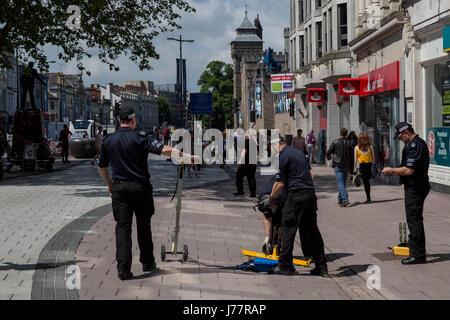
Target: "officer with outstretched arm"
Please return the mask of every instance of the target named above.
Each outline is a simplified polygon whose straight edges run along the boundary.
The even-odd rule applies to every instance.
[[[328,276],[328,272],[323,240],[317,224],[317,200],[309,162],[303,152],[286,145],[284,139],[280,137],[278,141],[274,140],[272,145],[279,150],[279,168],[276,176],[276,180],[268,201],[274,202],[284,187],[287,193],[282,211],[281,222],[281,250],[277,267],[268,270],[270,274],[292,275],[293,248],[296,234],[301,224],[307,231],[315,266],[311,273],[313,275]]]
[[[399,122],[395,128],[395,137],[401,140],[405,145],[402,152],[402,158],[401,167],[397,168],[385,167],[381,173],[388,176],[392,176],[396,175],[400,176],[400,183],[404,185],[406,218],[410,234],[408,240],[408,246],[410,250],[410,257],[402,260],[402,264],[406,265],[426,263],[425,233],[423,222],[423,214],[424,202],[430,190],[428,172],[430,159],[427,145],[425,141],[416,134],[411,124],[404,122]]]
[[[143,272],[150,272],[156,269],[156,265],[153,250],[153,245],[151,229],[151,218],[155,211],[147,160],[149,152],[159,155],[171,156],[173,148],[162,143],[144,132],[136,130],[136,113],[131,107],[125,107],[120,110],[120,128],[114,133],[105,137],[101,146],[98,168],[100,175],[107,185],[112,198],[113,215],[116,222],[115,232],[116,236],[116,256],[119,279],[124,280],[132,278],[131,268],[132,260],[132,240],[131,236],[133,211],[136,217],[137,235],[140,252],[140,261],[143,266]],[[110,164],[112,169],[112,178],[110,178],[108,170]],[[180,157],[186,156],[182,152],[178,152]]]

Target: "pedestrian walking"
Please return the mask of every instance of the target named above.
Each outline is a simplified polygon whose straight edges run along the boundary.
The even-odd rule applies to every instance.
[[[371,203],[370,186],[370,179],[372,176],[372,166],[375,165],[374,149],[369,137],[366,133],[360,133],[358,136],[358,144],[354,148],[354,169],[359,168],[362,178],[366,195],[366,203]]]
[[[350,169],[352,169],[352,158],[353,160],[352,151],[352,147],[349,140],[346,138],[349,131],[345,128],[340,129],[340,137],[332,142],[327,152],[327,159],[332,161],[332,167],[334,168],[339,190],[338,195],[338,204],[340,207],[344,207],[350,204],[348,194],[346,189],[347,179]]]
[[[73,135],[72,134],[72,133],[68,128],[67,124],[65,124],[64,123],[63,128],[60,132],[59,136],[59,140],[61,144],[61,150],[62,154],[61,155],[63,159],[63,163],[70,163],[68,159],[69,149],[69,136]]]
[[[350,142],[351,146],[351,149],[354,150],[354,149],[358,144],[358,138],[355,132],[355,131],[352,130],[348,135],[347,138]],[[352,156],[351,161],[352,163],[351,168],[355,167],[354,166],[354,159]]]
[[[277,266],[269,270],[270,274],[292,275],[292,270],[293,250],[296,233],[300,226],[306,230],[311,251],[314,261],[315,267],[311,272],[312,275],[328,276],[328,272],[323,240],[317,224],[317,198],[315,192],[314,185],[311,173],[311,168],[304,154],[298,150],[286,145],[284,139],[280,137],[278,141],[274,141],[275,146],[279,151],[279,169],[276,175],[276,180],[268,201],[273,203],[285,187],[286,195],[281,217],[281,249]]]
[[[0,131],[0,181],[3,177],[3,157],[5,150],[5,146],[6,144],[4,136],[1,130]]]
[[[250,198],[257,198],[256,191],[256,179],[255,177],[257,165],[256,164],[256,157],[250,161],[251,149],[256,151],[257,143],[253,136],[251,139],[247,136],[245,136],[245,148],[243,149],[238,162],[238,168],[236,174],[236,182],[237,192],[233,195],[244,195],[243,179],[246,175],[250,191]]]
[[[402,260],[403,265],[426,263],[426,249],[425,234],[423,220],[423,214],[424,202],[430,190],[428,172],[430,159],[427,145],[425,141],[416,134],[411,124],[404,122],[400,122],[395,127],[395,137],[401,140],[405,145],[402,152],[402,156],[401,167],[397,168],[385,167],[381,173],[390,176],[396,175],[400,176],[400,183],[404,185],[406,219],[410,233],[408,239],[408,245],[410,252],[410,257]]]
[[[99,158],[101,146],[104,137],[103,134],[103,130],[102,126],[99,126],[95,138],[95,145],[96,153],[91,161],[91,165],[94,166],[96,160]]]
[[[186,165],[188,172],[188,176],[190,179],[191,175],[191,168],[192,168],[196,177],[199,177],[198,171],[199,165],[197,164],[188,164]],[[191,155],[194,155],[195,151],[195,144],[194,133],[192,132],[190,132],[191,142]]]
[[[314,136],[314,132],[312,128],[310,132],[307,136],[306,139],[307,145],[307,149],[308,159],[310,163],[311,164],[316,162],[314,158],[316,140]]]
[[[326,129],[322,129],[319,131],[318,140],[318,164],[325,164],[326,143],[327,139],[326,134]]]
[[[292,141],[292,146],[293,148],[301,151],[306,155],[307,155],[306,144],[306,140],[302,135],[302,129],[298,129],[297,132],[297,136],[294,137]]]
[[[153,244],[151,228],[151,218],[155,211],[152,192],[153,188],[150,182],[150,176],[147,163],[148,153],[170,156],[173,148],[167,145],[142,131],[136,131],[136,115],[134,110],[128,106],[120,109],[120,126],[118,130],[105,138],[101,147],[98,169],[100,175],[108,187],[109,192],[112,196],[112,205],[114,218],[116,222],[115,234],[116,238],[116,256],[118,275],[121,280],[132,279],[131,267],[132,261],[132,240],[131,236],[133,211],[136,217],[137,234],[140,256],[139,260],[142,264],[144,273],[154,271],[156,266],[153,250]],[[110,178],[108,170],[110,164],[112,168],[112,178]],[[186,155],[180,152],[180,156]]]

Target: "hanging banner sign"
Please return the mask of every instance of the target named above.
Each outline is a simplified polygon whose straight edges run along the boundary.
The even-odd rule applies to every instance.
[[[397,89],[399,89],[399,61],[397,61],[392,63],[365,74],[359,76],[360,81],[360,91],[359,96],[365,96],[385,92]]]
[[[360,87],[360,79],[356,78],[341,78],[343,79],[339,79],[339,95],[343,96],[348,95],[359,95]]]
[[[309,89],[307,90],[308,94],[308,102],[325,102],[325,96],[326,90],[323,88],[312,88],[314,89]]]
[[[255,103],[256,115],[257,117],[261,117],[261,83],[262,82],[258,81],[256,83],[256,96]]]
[[[450,26],[448,26],[443,29],[443,52],[450,52]]]
[[[438,127],[433,128],[427,128],[427,141],[428,149],[430,157],[430,163],[437,165],[450,167],[450,128]]]
[[[294,74],[274,74],[276,75],[271,75],[271,91],[274,93],[285,92],[289,92],[294,91],[294,87],[293,82],[294,78]]]

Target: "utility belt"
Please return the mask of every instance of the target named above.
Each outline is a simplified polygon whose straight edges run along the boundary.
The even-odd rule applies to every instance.
[[[146,180],[135,180],[119,179],[113,179],[113,183],[116,184],[131,183],[135,183],[150,184],[150,181]]]
[[[288,191],[288,193],[314,193],[315,191],[314,189],[308,188],[299,188],[301,189],[297,189]]]

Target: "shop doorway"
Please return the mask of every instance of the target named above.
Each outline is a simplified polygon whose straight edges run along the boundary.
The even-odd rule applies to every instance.
[[[375,156],[378,170],[381,170],[385,167],[397,167],[400,163],[400,150],[399,141],[394,139],[395,129],[395,125],[399,120],[399,94],[398,89],[390,92],[363,97],[360,100],[360,131],[368,134],[371,139],[374,146]]]

